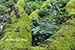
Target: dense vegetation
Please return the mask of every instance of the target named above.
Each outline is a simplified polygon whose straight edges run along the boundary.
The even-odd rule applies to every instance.
[[[75,42],[74,37],[75,39],[74,35],[75,31],[74,32],[75,28],[75,23],[74,25],[75,19],[74,15],[75,13],[75,7],[74,5],[75,1],[73,0],[0,0],[0,50],[75,50]]]
[[[64,18],[67,16],[67,13],[64,8],[66,5],[68,1],[69,0],[64,0],[66,1],[62,0],[63,1],[58,0],[53,0],[55,1],[52,0],[50,4],[49,4],[43,8],[38,9],[41,11],[37,14],[39,15],[39,19],[37,18],[32,18],[33,24],[34,26],[32,30],[33,35],[32,33],[33,37],[32,35],[33,39],[33,45],[37,45],[41,43],[48,38],[53,34],[57,32],[60,28],[60,24],[64,23],[65,22],[66,22]]]

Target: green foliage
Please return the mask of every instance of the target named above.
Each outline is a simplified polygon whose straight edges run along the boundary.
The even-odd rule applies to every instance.
[[[67,16],[67,13],[64,8],[66,5],[68,1],[69,0],[63,1],[57,0],[59,1],[55,0],[57,1],[50,1],[52,2],[45,7],[39,10],[41,11],[39,13],[40,17],[44,17],[44,19],[45,21],[48,17],[49,21],[48,22],[54,23],[55,22],[57,24],[61,24],[61,23],[63,20],[62,21],[63,17]],[[46,18],[46,19],[45,20],[45,18]],[[59,18],[60,18],[60,19],[59,20]],[[50,20],[51,20],[51,21],[50,22]],[[60,21],[60,22],[59,23],[59,21]]]
[[[66,10],[69,14],[70,15],[75,14],[75,7],[74,3],[75,5],[75,0],[70,0],[66,6],[65,8]]]
[[[0,40],[0,47],[1,45],[0,49],[3,50],[12,50],[10,49],[14,50],[17,50],[19,48],[25,48],[29,47],[27,48],[31,47],[31,40],[32,42],[31,37],[32,39],[31,33],[31,29],[30,31],[31,27],[30,28],[31,24],[31,21],[29,17],[27,15],[23,10],[24,9],[20,9],[20,7],[18,8],[19,10],[20,16],[21,18],[20,19],[16,18],[15,12],[13,10],[11,14],[10,13],[11,20],[11,24],[8,24],[6,25],[4,30],[3,31],[3,35],[2,33],[3,36]],[[18,5],[16,5],[15,8],[19,6]],[[3,18],[3,19],[7,19],[5,18]],[[8,17],[8,16],[7,15],[7,17]],[[27,21],[27,22],[26,23],[26,21]],[[2,19],[2,18],[1,18],[1,19]]]
[[[0,4],[4,6],[9,7],[9,5],[13,4],[14,2],[14,0],[0,0]]]
[[[14,12],[12,12],[11,16],[14,16],[12,17],[12,23],[11,24],[6,25],[5,29],[3,31],[4,32],[4,35],[3,38],[1,38],[0,45],[1,47],[0,48],[1,50],[4,50],[7,49],[7,50],[14,49],[15,50],[19,48],[26,48],[31,46],[31,42],[32,40],[31,40],[31,31],[30,31],[30,25],[31,25],[30,23],[31,23],[30,20],[28,17],[25,13],[21,14],[21,18],[20,19],[16,19]],[[27,21],[29,19],[29,21],[28,22],[24,22],[24,21]],[[17,28],[19,29],[19,31],[17,31]],[[14,20],[15,19],[15,20]],[[30,23],[29,22],[30,22]],[[4,44],[4,45],[3,45]],[[9,45],[8,45],[9,44]],[[14,46],[13,46],[14,45]]]
[[[5,6],[1,5],[0,6],[0,16],[5,12],[7,8]]]
[[[18,0],[17,4],[16,5],[20,8],[24,8],[25,4],[24,0]]]
[[[39,9],[44,1],[39,2],[41,1],[25,1],[25,12],[29,14],[30,15],[34,10]]]
[[[18,9],[19,14],[20,18],[15,18],[17,17],[15,13],[15,11],[11,11],[13,12],[9,15],[4,15],[7,13],[4,13],[9,6],[10,5],[14,4],[15,3],[14,0],[4,0],[0,0],[0,17],[1,15],[0,19],[0,31],[3,31],[1,32],[0,33],[1,34],[2,34],[0,37],[0,50],[75,50],[75,39],[74,41],[75,35],[74,37],[75,29],[75,23],[74,25],[75,20],[74,16],[71,14],[75,14],[74,7],[75,7],[74,4],[75,1],[73,0],[69,0],[71,1],[67,0],[18,0],[18,1],[17,4],[16,3],[14,7],[17,9]],[[68,19],[68,14],[71,15],[69,19],[66,20],[67,17]],[[3,25],[5,22],[5,25],[3,29],[1,29],[3,27],[2,23]],[[8,22],[12,21],[11,22],[11,23]],[[32,35],[31,33],[32,30]],[[15,0],[16,2],[17,0]],[[10,19],[12,20],[9,20]],[[64,21],[65,20],[67,21]],[[16,41],[13,41],[14,40]],[[23,41],[24,40],[26,41]],[[38,46],[35,46],[36,45]]]
[[[38,16],[39,14],[39,18],[34,18],[36,17],[32,18],[32,20],[34,27],[32,28],[33,40],[33,45],[37,45],[42,43],[42,42],[48,38],[53,34],[57,32],[60,28],[59,25],[63,23],[65,19],[64,17],[68,16],[67,15],[67,13],[64,8],[66,5],[68,1],[69,0],[63,1],[65,0],[59,1],[61,0],[53,0],[55,1],[52,0],[49,4],[44,7],[39,9]],[[41,40],[40,41],[40,39],[41,39]]]
[[[51,1],[52,0],[46,0],[41,7],[42,8],[48,5]]]
[[[75,36],[75,30],[74,32],[75,28],[74,24],[75,26],[74,20],[75,22],[75,18],[74,17],[73,19],[74,15],[71,20],[70,18],[66,23],[66,26],[64,23],[61,28],[57,33],[53,35],[48,39],[46,40],[42,46],[44,46],[42,47],[48,46],[48,49],[51,50],[74,50],[75,48],[75,39],[74,41],[75,37],[74,34]]]
[[[36,46],[37,47],[32,47],[28,49],[30,50],[47,50],[47,49],[42,47]]]

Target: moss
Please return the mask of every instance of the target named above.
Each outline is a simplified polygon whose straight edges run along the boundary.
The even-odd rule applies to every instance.
[[[25,4],[24,0],[18,0],[18,3],[14,6],[17,7],[19,10],[21,19],[20,17],[20,19],[16,19],[16,16],[13,11],[11,14],[12,18],[12,24],[10,24],[5,27],[4,34],[3,38],[0,40],[0,50],[18,50],[16,49],[21,50],[27,49],[32,50],[74,50],[75,48],[75,18],[69,19],[66,23],[66,24],[61,25],[61,29],[55,34],[48,38],[44,43],[39,46],[34,47],[34,45],[32,48],[31,44],[32,45],[31,43],[32,41],[31,37],[32,39],[31,32],[31,28],[32,24],[31,19],[34,18],[38,18],[39,17],[38,13],[41,11],[38,9],[31,13],[31,15],[29,16],[24,12],[24,8]],[[74,7],[75,7],[74,5],[75,1],[74,0],[70,0],[66,6],[65,8],[68,13],[71,14],[75,14],[75,10],[74,12],[75,9]],[[41,7],[40,9],[44,7],[50,3],[52,1],[48,0],[45,2],[44,3]],[[16,31],[17,29],[17,28],[21,31]],[[22,49],[23,48],[25,49]]]
[[[19,2],[18,0],[18,5],[14,6],[17,7],[19,8],[17,9],[19,9],[20,14],[20,18],[18,19],[17,20],[16,16],[14,12],[11,13],[12,21],[12,23],[8,25],[7,24],[4,30],[4,35],[0,42],[0,49],[3,50],[17,50],[19,48],[26,48],[31,47],[32,44],[31,43],[32,39],[30,38],[32,38],[31,33],[31,24],[32,26],[31,20],[25,12],[23,11],[23,4],[21,5],[19,4]],[[20,5],[21,7],[22,9],[20,9],[20,7],[18,7],[19,6]],[[23,0],[21,0],[21,1],[22,1]],[[17,31],[18,30],[20,31]]]
[[[71,15],[71,14],[75,14],[75,7],[74,3],[75,5],[75,0],[70,0],[66,6],[65,8],[67,12]]]
[[[20,8],[24,8],[25,4],[25,1],[23,0],[18,0],[17,4],[15,5],[18,6]]]
[[[0,47],[1,50],[17,50],[18,48],[30,48],[31,50],[35,50],[35,48],[36,48],[36,50],[46,50],[45,48],[42,48],[42,47],[31,47],[32,44],[31,44],[32,39],[31,39],[32,37],[31,37],[31,25],[32,25],[31,20],[33,17],[40,17],[38,15],[39,10],[38,9],[34,11],[33,13],[29,16],[23,10],[25,10],[23,9],[24,8],[24,0],[18,0],[17,4],[14,6],[19,9],[19,12],[20,12],[20,19],[16,19],[16,16],[14,12],[11,13],[11,16],[12,16],[12,24],[10,24],[6,26],[4,31],[4,37],[1,39],[1,41],[0,41],[0,46],[2,46]],[[20,27],[20,31],[19,32],[16,32],[16,30],[18,27]],[[4,44],[4,45],[3,45]],[[9,44],[9,45],[8,45]],[[31,48],[30,47],[31,47]]]
[[[42,47],[36,46],[37,47],[32,47],[28,49],[30,50],[47,50],[47,49]]]
[[[28,25],[28,22],[23,22],[28,20],[26,20],[26,18],[22,18],[22,17],[25,17],[25,16],[21,16],[21,19],[19,19],[16,22],[10,25],[6,26],[5,30],[4,30],[4,37],[1,39],[2,40],[2,44],[0,44],[0,46],[4,46],[2,47],[4,50],[6,47],[9,48],[8,50],[11,48],[22,48],[23,47],[25,48],[25,47],[30,47],[32,44],[31,43],[32,40],[31,39],[32,37],[31,37],[31,31],[30,28],[31,28],[30,25]],[[16,30],[17,28],[20,27],[20,32],[16,32]],[[15,40],[14,42],[13,40]],[[9,45],[7,45],[8,43]],[[18,41],[18,40],[20,40]],[[30,19],[29,19],[30,20]],[[0,43],[1,43],[1,42]],[[4,45],[3,44],[4,44]],[[11,44],[11,45],[10,45]],[[1,47],[0,47],[1,48]]]
[[[35,11],[31,13],[29,17],[32,19],[33,18],[38,18],[40,16],[38,14],[39,10],[38,9],[36,10]]]
[[[50,37],[50,38],[45,41],[47,42],[43,42],[45,43],[41,46],[45,47],[44,46],[46,47],[47,45],[48,50],[70,50],[75,49],[75,39],[74,41],[75,37],[74,34],[75,36],[75,30],[74,32],[75,28],[75,24],[74,21],[75,23],[75,18],[72,18],[72,20],[70,19],[66,22],[66,26],[65,24],[62,25],[60,30],[55,34]]]

